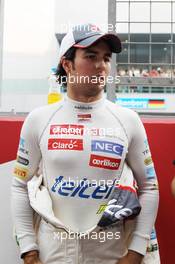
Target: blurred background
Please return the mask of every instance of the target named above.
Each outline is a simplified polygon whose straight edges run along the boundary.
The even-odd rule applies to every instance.
[[[118,99],[119,104],[132,108],[141,113],[164,114],[175,114],[175,100],[174,96],[175,90],[175,46],[174,42],[175,36],[175,2],[171,0],[93,0],[86,1],[76,0],[54,1],[56,0],[0,0],[0,7],[0,79],[1,83],[0,90],[0,112],[5,114],[7,112],[27,112],[40,105],[46,104],[49,87],[48,79],[52,68],[57,66],[57,61],[59,49],[59,42],[70,27],[76,24],[90,22],[96,24],[105,31],[111,31],[111,22],[115,32],[116,30],[122,41],[123,51],[115,59],[115,75],[119,76],[120,83],[107,90],[110,94],[111,89],[115,90],[115,95]],[[114,91],[110,97],[114,99]]]

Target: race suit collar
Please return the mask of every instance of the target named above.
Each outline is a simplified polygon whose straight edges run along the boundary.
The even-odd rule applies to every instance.
[[[72,99],[66,94],[65,97],[65,102],[76,111],[87,112],[88,110],[88,112],[98,109],[104,105],[105,98],[104,94],[99,100],[93,102],[87,103],[77,101]]]

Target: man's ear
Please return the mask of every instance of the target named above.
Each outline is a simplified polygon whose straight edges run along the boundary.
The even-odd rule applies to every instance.
[[[61,59],[61,62],[62,66],[67,74],[70,73],[70,72],[72,68],[72,61],[68,60],[64,57]]]

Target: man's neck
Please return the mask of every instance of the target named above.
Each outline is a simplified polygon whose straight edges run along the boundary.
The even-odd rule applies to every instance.
[[[98,100],[102,98],[103,94],[103,91],[102,91],[96,95],[91,96],[87,95],[80,94],[74,93],[69,89],[67,89],[67,95],[70,99],[80,102],[86,103],[90,103]]]

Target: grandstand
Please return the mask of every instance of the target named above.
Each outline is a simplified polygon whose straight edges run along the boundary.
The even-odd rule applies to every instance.
[[[175,46],[174,42],[175,38],[175,1],[151,0],[152,1],[142,0],[118,0],[116,1],[108,1],[114,6],[108,10],[110,11],[108,15],[110,23],[115,24],[115,28],[122,41],[123,48],[123,52],[117,55],[116,60],[116,73],[119,77],[120,83],[115,87],[116,95],[119,99],[118,102],[122,105],[130,107],[141,113],[168,114],[175,114],[175,100],[174,96],[175,90]],[[110,98],[110,99],[114,100],[114,92]],[[150,106],[150,101],[154,102],[153,106]],[[111,93],[111,89],[109,89],[109,93]]]

